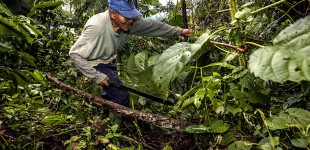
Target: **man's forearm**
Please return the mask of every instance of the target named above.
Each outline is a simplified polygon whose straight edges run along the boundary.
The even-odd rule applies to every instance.
[[[130,34],[132,34],[142,36],[179,36],[181,33],[182,29],[178,27],[169,25],[168,24],[152,20],[141,18],[139,18],[133,25],[131,31],[130,29]]]

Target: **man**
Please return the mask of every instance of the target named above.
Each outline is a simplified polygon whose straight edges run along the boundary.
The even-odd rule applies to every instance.
[[[88,20],[84,27],[81,35],[70,50],[69,54],[76,67],[87,77],[93,80],[98,84],[103,86],[102,97],[122,105],[127,106],[129,105],[129,93],[125,91],[109,86],[108,80],[117,83],[121,83],[117,75],[116,60],[116,51],[124,46],[127,40],[128,35],[149,36],[180,36],[178,35],[186,36],[192,33],[190,29],[182,29],[178,27],[174,27],[167,24],[142,18],[142,14],[134,7],[134,0],[108,0],[109,8],[107,11],[93,16]]]

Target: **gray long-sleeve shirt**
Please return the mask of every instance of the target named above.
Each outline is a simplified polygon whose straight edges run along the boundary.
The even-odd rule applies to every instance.
[[[70,49],[69,54],[76,67],[87,77],[93,80],[98,84],[102,82],[107,76],[104,74],[97,71],[94,67],[101,63],[105,64],[109,63],[115,59],[117,50],[123,47],[127,40],[128,34],[122,32],[118,35],[113,29],[109,14],[109,10],[105,11],[105,12],[95,15],[88,20],[84,27],[81,35],[75,43]],[[178,27],[171,26],[167,24],[156,21],[146,19],[142,18],[138,18],[133,24],[130,30],[129,35],[150,36],[179,36],[182,29]]]

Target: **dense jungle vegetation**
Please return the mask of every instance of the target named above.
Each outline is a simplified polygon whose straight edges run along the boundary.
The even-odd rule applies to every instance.
[[[186,42],[185,38],[140,37],[132,36],[124,48],[118,52],[119,73],[125,85],[133,88],[174,102],[175,106],[167,106],[134,94],[131,95],[131,107],[127,110],[149,114],[157,114],[176,121],[191,123],[186,126],[172,126],[166,127],[158,125],[158,120],[144,121],[150,118],[142,118],[127,116],[120,117],[121,113],[107,113],[113,111],[108,107],[96,105],[92,100],[57,87],[46,79],[46,73],[62,83],[93,95],[100,96],[101,87],[86,78],[74,67],[68,56],[69,49],[78,37],[84,24],[92,15],[105,11],[107,7],[107,0],[0,0],[0,113],[0,149],[121,149],[126,150],[141,149],[168,150],[221,149],[238,150],[261,149],[265,150],[298,149],[310,149],[310,18],[309,14],[310,10],[309,0],[185,0],[181,0],[175,4],[169,1],[165,7],[156,0],[137,0],[136,5],[145,18],[161,13],[163,17],[161,21],[180,27],[187,26],[195,31]]]

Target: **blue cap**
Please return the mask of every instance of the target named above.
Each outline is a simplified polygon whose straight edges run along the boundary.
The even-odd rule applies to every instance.
[[[124,17],[129,18],[134,18],[140,16],[142,16],[142,14],[136,9],[134,4],[134,0],[108,0],[108,2],[109,8],[117,11],[121,13]]]

